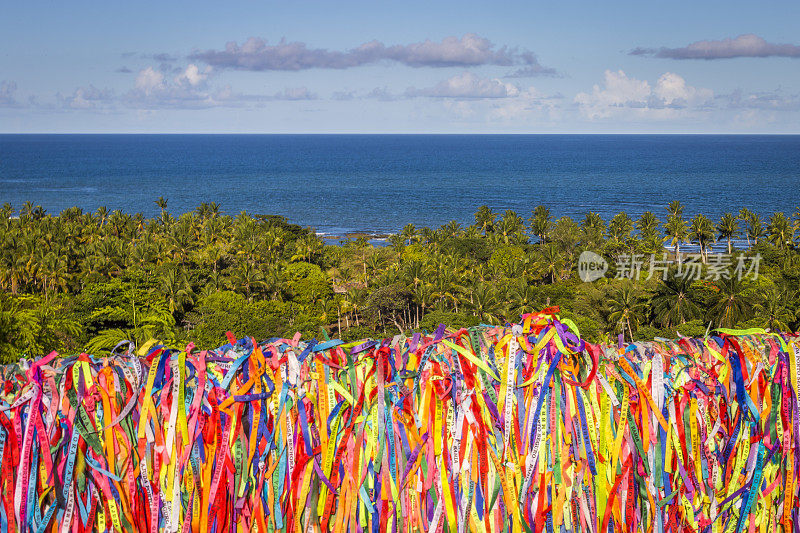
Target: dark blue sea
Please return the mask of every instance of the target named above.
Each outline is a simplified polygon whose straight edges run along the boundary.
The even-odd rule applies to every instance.
[[[634,217],[649,209],[663,218],[668,202],[682,200],[689,216],[701,211],[712,218],[745,206],[765,216],[777,210],[792,213],[800,204],[800,136],[636,135],[0,135],[0,203],[10,202],[17,209],[29,199],[54,214],[72,205],[95,211],[99,206],[153,215],[159,211],[153,201],[161,195],[168,199],[168,211],[177,214],[192,210],[202,202],[217,202],[225,213],[278,214],[323,233],[341,235],[347,232],[396,232],[406,224],[437,226],[452,220],[472,224],[474,211],[484,203],[500,212],[511,208],[527,219],[536,204],[548,205],[555,215],[570,215],[580,220],[587,211],[599,212],[605,219],[622,210]]]

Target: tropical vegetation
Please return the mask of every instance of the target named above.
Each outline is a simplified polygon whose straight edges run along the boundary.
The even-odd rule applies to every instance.
[[[378,246],[362,237],[326,244],[313,231],[276,216],[241,213],[235,216],[224,214],[216,203],[201,204],[193,213],[171,214],[166,198],[157,199],[159,214],[153,218],[102,208],[90,213],[74,206],[55,216],[28,202],[17,211],[7,204],[0,210],[0,358],[6,360],[49,353],[106,352],[125,339],[141,345],[153,339],[176,346],[190,342],[205,349],[226,343],[226,331],[261,338],[293,336],[357,338],[391,335],[416,329],[433,330],[440,322],[456,327],[516,321],[522,313],[555,305],[591,340],[702,335],[713,328],[767,327],[774,331],[800,330],[800,242],[800,213],[774,213],[765,220],[747,208],[725,214],[716,222],[700,213],[688,219],[680,202],[672,202],[661,215],[647,211],[636,218],[621,212],[607,221],[592,211],[581,220],[554,216],[546,206],[533,206],[528,219],[513,211],[498,213],[486,206],[479,207],[470,226],[452,221],[438,228],[418,228],[410,224]],[[581,253],[587,250],[600,254],[610,265],[604,277],[591,283],[582,282],[578,270]],[[742,277],[741,260],[757,261],[759,270]],[[726,254],[724,271],[717,253]],[[694,276],[685,275],[691,263]],[[661,267],[653,274],[654,261]]]

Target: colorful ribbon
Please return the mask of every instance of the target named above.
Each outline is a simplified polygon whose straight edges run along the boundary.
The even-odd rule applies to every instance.
[[[214,351],[176,350],[157,345],[141,360],[126,343],[108,357],[47,357],[4,367],[0,411],[0,532],[91,531],[191,532],[300,531],[601,532],[607,531],[748,533],[799,532],[798,485],[800,340],[796,335],[727,330],[709,338],[599,346],[581,341],[574,326],[549,309],[506,327],[484,326],[352,343],[271,339],[262,343],[240,338]]]

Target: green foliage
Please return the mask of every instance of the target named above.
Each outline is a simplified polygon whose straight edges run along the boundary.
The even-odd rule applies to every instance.
[[[670,338],[674,337],[674,333],[667,331],[662,330],[658,328],[648,325],[639,327],[634,336],[634,340],[639,341],[650,341],[657,337],[666,338]]]
[[[439,324],[444,324],[448,327],[457,329],[473,327],[478,325],[481,321],[475,316],[470,314],[440,311],[433,311],[425,315],[419,326],[423,330],[432,331],[436,329]]]
[[[8,295],[0,294],[0,362],[5,363],[14,362],[19,356],[36,357],[55,351],[64,352],[75,348],[75,339],[81,331],[81,325],[69,311],[67,302],[63,300],[45,302],[43,298],[36,296],[26,296],[12,299]]]
[[[515,277],[519,270],[519,267],[525,258],[526,254],[522,247],[510,245],[500,245],[494,250],[487,264],[491,270],[498,272],[507,277]]]
[[[229,291],[220,291],[201,298],[189,318],[194,325],[191,332],[191,339],[198,347],[211,348],[226,343],[226,332],[230,331],[238,338],[245,335],[253,336],[259,340],[278,335],[285,329],[286,323],[282,318],[286,311],[286,305],[281,302],[268,301],[250,302],[242,295]]]
[[[605,339],[601,325],[591,318],[584,316],[568,312],[564,312],[562,316],[570,319],[575,323],[582,339],[592,342],[599,342]]]
[[[364,339],[375,338],[381,337],[378,333],[366,326],[353,326],[343,332],[342,339],[346,342],[352,342]]]
[[[492,256],[494,251],[494,247],[488,239],[479,237],[463,237],[455,239],[447,239],[441,244],[442,253],[458,257],[469,257],[481,262],[487,262]]]
[[[701,337],[705,336],[707,329],[708,331],[709,322],[705,322],[701,319],[693,319],[675,328],[675,331],[686,337]]]
[[[318,299],[328,297],[332,292],[329,280],[320,267],[314,264],[303,262],[289,263],[284,269],[286,280],[287,288],[291,298],[303,303],[310,303]]]
[[[10,361],[22,354],[41,356],[52,350],[70,354],[83,349],[101,354],[124,339],[141,345],[154,338],[176,346],[191,341],[206,349],[226,342],[225,331],[262,338],[291,336],[298,331],[308,337],[339,336],[349,340],[423,328],[432,330],[441,322],[453,328],[483,323],[502,324],[547,306],[559,306],[563,315],[574,320],[586,340],[611,340],[620,332],[638,339],[663,336],[704,334],[707,328],[753,325],[783,331],[800,329],[800,253],[797,246],[800,214],[773,213],[766,221],[746,208],[713,222],[701,214],[685,214],[680,201],[669,204],[663,224],[653,212],[645,212],[636,220],[621,212],[606,222],[595,212],[578,219],[557,217],[545,206],[529,206],[527,221],[514,211],[496,212],[482,205],[470,227],[453,220],[436,229],[407,224],[398,235],[389,237],[386,247],[372,247],[364,238],[344,240],[340,246],[325,245],[312,231],[272,215],[225,215],[215,203],[203,203],[194,212],[172,215],[166,198],[155,200],[161,214],[152,219],[101,208],[92,214],[73,207],[54,217],[30,202],[21,208],[17,219],[10,205],[0,209],[0,357]],[[636,280],[613,279],[618,270],[614,263],[631,254],[666,254],[680,268],[687,260],[680,246],[692,241],[700,246],[705,264],[698,282],[672,271],[667,279],[646,279],[649,257],[645,257],[644,276]],[[747,260],[760,259],[759,279],[712,278],[709,246],[718,238],[726,244],[738,237],[747,239]],[[586,249],[600,254],[611,263],[605,279],[583,284],[577,277],[578,256]]]

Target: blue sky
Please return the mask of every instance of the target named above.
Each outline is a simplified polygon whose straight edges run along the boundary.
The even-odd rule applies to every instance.
[[[796,2],[435,2],[204,2],[77,2],[6,3],[0,18],[0,132],[447,133],[800,133],[800,3]]]

